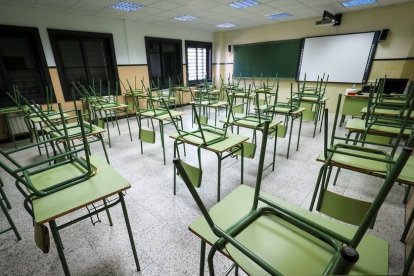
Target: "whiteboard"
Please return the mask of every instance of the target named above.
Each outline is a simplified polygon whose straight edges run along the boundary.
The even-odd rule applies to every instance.
[[[306,81],[316,81],[318,77],[324,74],[329,74],[329,82],[354,83],[366,83],[370,70],[378,39],[379,32],[368,32],[364,33],[349,34],[330,36],[305,38],[301,52],[301,58],[298,70],[299,80],[303,81],[306,73]]]

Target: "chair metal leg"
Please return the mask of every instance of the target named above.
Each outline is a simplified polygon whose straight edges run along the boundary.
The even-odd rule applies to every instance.
[[[7,207],[7,209],[11,209],[11,207],[10,202],[9,202],[7,197],[2,187],[3,186],[4,186],[3,182],[0,177],[0,201],[4,200],[5,203]]]
[[[206,243],[204,240],[201,240],[200,257],[200,266],[199,275],[202,276],[204,275],[205,259]]]
[[[411,187],[410,185],[407,185],[405,193],[403,200],[403,203],[406,204],[406,202],[407,202]]]
[[[412,264],[412,263],[414,259],[414,245],[411,249],[409,254],[407,258],[406,259],[406,260],[402,274],[403,276],[408,275],[408,274],[410,271]]]
[[[49,222],[50,227],[54,241],[55,242],[59,257],[60,258],[63,269],[66,276],[69,276],[70,274],[68,266],[63,250],[63,248],[57,226],[55,221],[53,220]]]
[[[110,163],[106,149],[105,144],[103,140],[103,138],[102,134],[98,134],[97,138],[98,136],[98,138],[101,142],[104,153],[108,164],[110,164]]]
[[[410,229],[414,219],[414,214],[413,210],[412,210],[410,215],[408,219],[402,235],[400,240],[401,242],[405,242],[407,234],[408,234],[409,229]]]
[[[0,229],[0,234],[10,230],[14,230],[13,231],[15,234],[17,239],[20,240],[21,240],[21,237],[12,219],[9,214],[7,209],[2,200],[1,198],[0,201],[0,207],[3,211],[10,225],[10,228],[1,231]]]
[[[318,194],[319,188],[320,187],[323,176],[325,174],[326,168],[326,164],[324,164],[321,168],[318,175],[317,181],[315,187],[314,192],[312,196],[311,203],[309,209],[309,211],[312,211],[313,209],[317,194]]]
[[[113,225],[111,217],[108,206],[107,207],[106,199],[103,199],[103,203],[105,207],[106,214],[107,214],[110,226],[114,226]]]
[[[222,163],[221,155],[218,153],[216,153],[217,157],[218,164],[217,181],[217,202],[221,201],[220,200],[220,196],[221,182],[220,184],[221,176],[221,161]],[[243,151],[242,154],[243,156]],[[243,158],[242,156],[241,158]],[[242,181],[241,183],[243,183]]]
[[[137,269],[137,271],[140,271],[140,267],[134,241],[130,224],[129,220],[126,206],[122,192],[121,192],[117,194],[119,195],[122,208],[126,225],[132,249],[135,262]]]

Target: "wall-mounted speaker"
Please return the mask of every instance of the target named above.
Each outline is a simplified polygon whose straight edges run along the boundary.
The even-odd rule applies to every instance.
[[[232,45],[228,45],[228,52],[231,52],[232,50]]]
[[[380,33],[378,41],[385,41],[388,35],[389,31],[389,29],[382,29]]]

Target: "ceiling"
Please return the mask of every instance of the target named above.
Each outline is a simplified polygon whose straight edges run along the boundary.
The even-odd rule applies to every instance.
[[[124,1],[142,4],[144,7],[133,12],[128,12],[117,10],[110,8],[111,5],[118,2],[118,0],[0,0],[0,6],[7,5],[18,6],[24,9],[34,7],[44,9],[61,11],[67,13],[74,13],[93,16],[100,16],[110,18],[130,20],[168,26],[173,26],[201,30],[210,32],[223,31],[251,27],[285,21],[295,20],[314,17],[321,17],[324,10],[326,10],[333,14],[350,12],[358,10],[368,9],[407,2],[411,2],[414,0],[379,0],[374,4],[363,5],[358,7],[346,8],[338,0],[257,0],[260,4],[256,6],[240,10],[232,8],[228,5],[235,0],[121,0]],[[291,14],[293,16],[279,20],[268,20],[265,15],[284,12]],[[186,14],[198,17],[195,21],[183,22],[175,20],[172,18]],[[231,23],[237,26],[225,29],[216,27],[216,24]]]

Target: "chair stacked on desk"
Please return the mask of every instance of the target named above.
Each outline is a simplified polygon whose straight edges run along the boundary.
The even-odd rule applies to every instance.
[[[47,138],[39,142],[7,151],[0,149],[0,155],[4,161],[0,161],[0,167],[16,179],[16,187],[24,197],[24,207],[33,220],[35,243],[45,254],[49,252],[49,231],[46,225],[48,223],[53,236],[65,275],[70,275],[69,268],[64,254],[62,241],[58,231],[79,221],[89,218],[95,217],[99,220],[99,213],[105,211],[111,227],[113,223],[108,209],[121,202],[137,270],[140,270],[137,256],[123,196],[123,191],[130,187],[129,183],[119,175],[104,161],[99,158],[89,155],[87,135],[90,130],[84,120],[81,111],[77,110],[75,115],[80,124],[75,127],[68,122],[59,103],[57,113],[60,117],[59,123],[49,118],[48,113],[36,108],[17,93],[9,95],[17,105],[22,101],[29,107],[31,112],[41,119],[44,125],[49,131]],[[46,157],[38,159],[34,162],[27,163],[27,160],[20,160],[24,153],[40,145],[49,145],[52,149],[52,153]],[[61,225],[56,225],[56,218],[84,207],[88,208],[87,214],[78,217]],[[73,137],[72,129],[79,129],[81,144],[74,146],[71,141]],[[107,199],[111,196],[116,198]],[[21,98],[16,100],[16,96]]]
[[[208,211],[196,189],[200,183],[195,183],[188,169],[190,165],[179,159],[174,159],[174,164],[203,215],[190,225],[190,230],[201,238],[200,267],[200,276],[204,273],[206,242],[212,246],[208,254],[208,266],[210,275],[214,275],[214,256],[218,250],[234,262],[236,269],[239,267],[250,275],[260,275],[267,273],[273,275],[292,274],[347,274],[351,272],[358,274],[387,274],[388,243],[365,234],[413,150],[414,142],[414,136],[412,135],[397,161],[388,172],[384,182],[367,213],[362,217],[357,228],[352,229],[284,202],[260,191],[263,165],[269,126],[269,122],[265,122],[264,131],[255,188],[242,185]]]
[[[315,137],[318,121],[321,121],[320,130],[322,129],[323,113],[325,109],[326,102],[328,99],[325,95],[326,89],[327,83],[328,85],[329,75],[322,74],[321,78],[318,74],[317,80],[314,86],[308,86],[306,79],[306,73],[302,85],[299,81],[297,84],[297,92],[296,96],[300,103],[300,106],[306,108],[306,110],[304,113],[304,119],[308,121],[313,121],[314,125],[313,137]]]
[[[138,125],[141,154],[143,154],[143,143],[147,143],[154,144],[156,140],[156,132],[155,127],[154,120],[159,122],[161,142],[163,153],[163,158],[164,166],[166,163],[165,151],[164,134],[164,127],[165,125],[177,122],[182,126],[182,116],[185,113],[180,111],[174,110],[170,110],[170,102],[168,98],[158,98],[157,100],[153,100],[152,92],[150,88],[146,88],[142,81],[142,86],[145,92],[147,90],[148,108],[144,109],[139,107],[139,103],[136,98],[132,98],[133,100],[136,117]],[[143,122],[146,119],[148,123],[148,128],[144,128]]]
[[[228,114],[223,128],[219,128],[202,122],[199,117],[196,104],[192,102],[192,108],[196,123],[196,128],[192,129],[184,129],[177,124],[173,119],[171,112],[169,111],[171,121],[174,123],[177,133],[170,135],[171,138],[174,139],[174,157],[180,156],[179,147],[181,145],[185,146],[187,144],[195,146],[197,150],[198,167],[192,166],[188,166],[192,176],[198,184],[201,184],[202,173],[201,150],[203,149],[216,154],[218,163],[217,176],[217,201],[220,201],[221,169],[221,165],[223,160],[229,157],[235,157],[235,155],[241,155],[241,178],[243,181],[244,144],[248,139],[248,137],[232,134],[228,132],[233,100],[231,100]],[[174,196],[176,193],[176,170],[174,166]],[[184,155],[186,154],[184,146]]]
[[[118,120],[118,115],[126,116],[127,123],[130,136],[130,140],[132,141],[132,136],[128,116],[128,105],[124,104],[118,102],[118,97],[115,95],[112,95],[111,90],[111,85],[108,80],[107,89],[107,94],[106,96],[100,87],[99,91],[93,84],[87,87],[81,83],[77,84],[73,83],[74,88],[80,97],[83,103],[85,109],[90,116],[94,124],[98,126],[103,128],[105,127],[107,131],[109,145],[111,148],[111,141],[109,125],[109,121],[111,121],[114,128],[114,120],[118,130],[118,134],[121,135]],[[114,92],[116,94],[118,93],[118,86],[116,82]],[[102,84],[99,86],[102,87]]]

